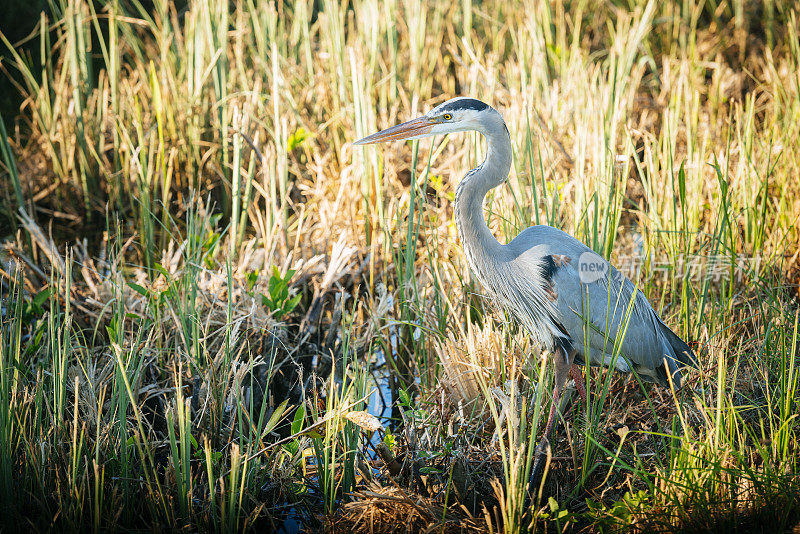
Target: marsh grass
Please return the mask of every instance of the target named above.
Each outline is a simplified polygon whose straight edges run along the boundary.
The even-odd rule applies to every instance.
[[[1,66],[25,99],[18,115],[0,120],[0,167],[5,220],[0,278],[0,490],[3,520],[38,530],[193,529],[226,531],[278,527],[288,514],[298,514],[309,528],[357,529],[389,528],[393,511],[411,514],[415,526],[501,530],[671,530],[788,529],[800,520],[798,465],[797,264],[800,157],[800,30],[796,10],[782,2],[597,1],[472,4],[409,0],[338,2],[191,2],[184,8],[159,0],[148,10],[141,3],[54,1],[30,38],[40,43],[32,56],[0,34],[11,60]],[[673,392],[601,369],[587,369],[588,406],[567,403],[550,451],[549,476],[530,509],[524,506],[533,447],[549,404],[550,372],[523,331],[487,301],[466,266],[452,221],[452,198],[459,176],[482,160],[483,144],[474,135],[354,150],[348,143],[461,93],[483,98],[505,114],[517,157],[507,186],[491,192],[485,215],[500,242],[532,224],[552,224],[576,236],[626,270],[668,324],[698,350],[701,369],[687,373],[683,390]],[[390,455],[373,462],[375,445],[345,416],[369,395],[377,350],[386,356],[398,427],[379,436]]]

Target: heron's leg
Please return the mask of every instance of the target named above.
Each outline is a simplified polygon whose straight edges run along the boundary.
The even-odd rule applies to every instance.
[[[550,447],[549,438],[551,432],[555,424],[557,410],[561,394],[569,376],[569,372],[572,360],[564,350],[560,347],[552,354],[555,372],[554,387],[550,411],[545,429],[544,434],[536,448],[533,468],[529,482],[529,495],[535,494],[538,490],[543,474],[547,456],[547,452]]]
[[[570,368],[570,373],[573,379],[579,394],[584,403],[584,404],[588,404],[587,398],[587,394],[584,385],[584,378],[577,364],[573,363]]]
[[[555,423],[557,410],[563,388],[563,385],[558,384],[558,377],[556,377],[556,384],[553,391],[551,407],[550,409],[548,418],[544,432],[543,439],[548,439]]]

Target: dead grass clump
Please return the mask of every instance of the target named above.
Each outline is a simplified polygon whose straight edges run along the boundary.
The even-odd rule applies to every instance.
[[[503,333],[488,325],[484,328],[474,327],[466,332],[463,340],[452,331],[444,339],[435,339],[435,350],[443,370],[442,383],[456,405],[462,403],[469,410],[481,396],[480,382],[476,374],[481,373],[484,381],[488,381],[493,385],[502,385],[506,360],[502,349],[503,341]]]
[[[482,533],[492,530],[487,524],[488,519],[480,519],[473,516],[463,507],[451,504],[446,510],[442,504],[405,491],[401,487],[384,486],[373,484],[352,494],[353,500],[343,505],[340,511],[334,516],[326,520],[325,531],[332,533],[352,533],[356,534],[389,533],[431,533],[435,532],[454,533]]]

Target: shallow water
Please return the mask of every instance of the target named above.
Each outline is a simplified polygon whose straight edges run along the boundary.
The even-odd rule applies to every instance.
[[[371,375],[371,383],[374,388],[369,397],[367,403],[367,409],[370,414],[378,418],[384,428],[390,428],[393,426],[392,417],[392,394],[389,382],[389,371],[386,367],[386,362],[382,351],[378,350],[375,354],[375,368]],[[376,431],[369,440],[375,446],[381,439],[380,435]]]
[[[278,534],[296,534],[302,531],[303,525],[297,513],[296,508],[292,507],[287,511],[287,516],[277,531]]]

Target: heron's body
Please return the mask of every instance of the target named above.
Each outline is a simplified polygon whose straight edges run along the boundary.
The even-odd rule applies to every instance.
[[[643,294],[625,277],[583,243],[559,229],[542,225],[527,228],[506,245],[500,244],[490,232],[483,215],[483,204],[487,192],[506,181],[512,163],[511,144],[506,126],[492,128],[491,118],[502,120],[497,112],[488,107],[490,123],[475,127],[487,139],[488,149],[484,162],[462,179],[455,194],[455,219],[468,263],[482,284],[528,331],[544,347],[552,351],[560,347],[580,363],[587,361],[592,365],[615,365],[618,370],[627,372],[633,369],[645,379],[668,385],[667,372],[671,373],[676,386],[680,387],[679,363],[689,363],[690,349],[660,319]],[[582,282],[580,273],[581,257],[604,263],[605,274],[587,283]],[[459,103],[457,99],[439,107],[444,108]]]
[[[676,387],[680,386],[679,366],[695,362],[690,348],[663,323],[644,295],[625,277],[605,260],[575,238],[556,228],[540,225],[527,228],[507,244],[500,244],[488,228],[483,213],[483,205],[487,193],[507,180],[512,161],[510,136],[504,121],[497,111],[480,101],[467,98],[456,98],[438,106],[426,115],[362,139],[360,144],[399,139],[413,139],[443,133],[476,130],[486,138],[487,154],[481,165],[467,173],[459,184],[455,196],[455,221],[468,263],[482,285],[521,323],[534,339],[553,354],[556,371],[554,398],[543,442],[553,426],[556,403],[568,375],[566,371],[574,362],[595,365],[615,365],[620,372],[634,370],[643,378],[668,386],[670,376]]]
[[[643,294],[633,284],[611,265],[605,262],[606,273],[596,280],[583,284],[579,270],[580,258],[588,256],[594,261],[604,261],[583,243],[562,231],[549,226],[528,227],[507,245],[500,245],[497,256],[485,258],[483,266],[467,252],[471,266],[482,282],[542,346],[552,351],[561,345],[567,352],[574,351],[576,363],[585,363],[588,359],[590,365],[614,365],[619,371],[628,372],[633,369],[643,378],[668,386],[667,369],[672,375],[676,386],[680,387],[680,375],[676,373],[679,363],[688,363],[683,352],[691,350],[660,319]],[[507,281],[496,290],[487,283],[487,272],[503,277]],[[537,280],[537,284],[527,284],[532,279]]]

